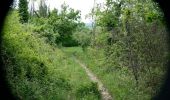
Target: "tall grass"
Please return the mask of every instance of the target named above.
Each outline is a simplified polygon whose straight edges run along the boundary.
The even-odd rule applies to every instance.
[[[101,48],[100,50],[95,48],[88,47],[88,48],[84,53],[81,47],[73,47],[71,48],[64,48],[63,50],[68,53],[70,54],[74,54],[78,59],[82,60],[92,72],[96,74],[101,81],[109,91],[114,98],[114,99],[119,100],[149,100],[153,96],[152,93],[154,90],[148,86],[146,86],[146,84],[147,77],[150,77],[148,73],[145,74],[146,78],[146,79],[140,79],[140,83],[137,87],[135,80],[135,79],[131,71],[126,67],[121,68],[121,69],[118,67],[113,65],[112,67],[108,67],[106,63],[107,63],[106,60],[107,59],[104,54],[104,50]],[[160,76],[155,76],[157,77],[161,77],[164,75],[159,73],[161,72],[155,72],[156,73]],[[153,73],[155,70],[152,70]]]
[[[5,70],[7,75],[6,77],[12,90],[14,95],[20,99],[27,100],[37,99],[40,100],[81,100],[79,99],[88,100],[96,100],[100,99],[96,93],[91,91],[96,89],[88,78],[84,70],[76,63],[74,61],[71,57],[64,53],[59,49],[50,45],[45,42],[45,39],[41,38],[35,33],[32,31],[33,25],[29,24],[20,24],[17,11],[12,11],[8,14],[3,31],[2,52],[3,62],[5,66]],[[78,91],[85,90],[84,86],[87,90],[85,94],[78,93]],[[93,89],[88,91],[88,88],[92,88]]]

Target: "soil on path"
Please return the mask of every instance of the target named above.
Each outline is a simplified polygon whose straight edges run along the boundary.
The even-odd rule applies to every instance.
[[[91,81],[96,82],[98,84],[98,88],[102,96],[102,100],[113,100],[113,98],[109,93],[107,89],[106,89],[101,81],[88,69],[87,66],[74,57],[76,62],[80,64],[83,69],[85,70]]]

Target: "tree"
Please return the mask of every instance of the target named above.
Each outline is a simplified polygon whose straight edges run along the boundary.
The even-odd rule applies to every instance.
[[[90,30],[84,25],[86,24],[81,24],[83,25],[79,26],[79,29],[74,33],[73,34],[73,38],[78,42],[81,47],[82,47],[83,51],[85,51],[88,45],[89,47],[90,43],[90,36],[91,38]]]
[[[27,0],[19,0],[19,10],[20,22],[23,23],[27,23],[29,18],[28,8],[28,4]]]
[[[42,17],[47,17],[48,15],[48,9],[46,8],[48,8],[45,2],[45,0],[40,0],[39,9],[39,15]]]
[[[58,11],[55,9],[53,10],[50,16],[49,21],[48,23],[53,27],[53,31],[56,33],[59,33],[59,37],[57,37],[56,42],[58,44],[62,44],[64,46],[74,46],[79,44],[72,38],[73,31],[74,32],[75,32],[77,28],[80,24],[80,11],[72,9],[73,8],[69,8],[69,6],[64,3],[64,4],[61,5],[61,11],[59,14]]]
[[[148,88],[149,87],[153,89],[152,93],[159,87],[158,84],[161,78],[160,78],[159,74],[161,73],[162,74],[164,69],[165,71],[166,69],[165,65],[167,61],[166,59],[167,55],[167,37],[166,39],[167,34],[163,21],[163,15],[159,9],[157,4],[150,0],[106,0],[106,2],[104,8],[97,8],[96,12],[97,14],[96,20],[97,26],[100,26],[104,28],[103,35],[106,32],[110,33],[108,46],[105,47],[105,53],[107,58],[106,61],[108,65],[108,69],[114,66],[118,67],[120,69],[123,67],[128,67],[129,71],[131,71],[137,84],[141,86],[140,82],[145,80],[145,85],[149,84]],[[155,71],[159,69],[160,73]]]

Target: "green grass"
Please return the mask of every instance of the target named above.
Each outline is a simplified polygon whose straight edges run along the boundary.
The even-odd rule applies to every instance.
[[[28,24],[22,26],[19,22],[17,12],[10,12],[7,18],[4,28],[3,32],[4,36],[3,35],[2,49],[3,61],[6,68],[7,78],[12,91],[14,95],[15,95],[20,99],[28,100],[32,99],[41,100],[100,100],[99,92],[95,92],[97,88],[89,79],[86,74],[84,70],[74,60],[70,55],[57,48],[50,45],[45,42],[45,39],[41,38],[36,34],[32,32],[32,26]],[[87,91],[83,95],[78,91]]]
[[[113,97],[117,100],[147,100],[151,98],[151,96],[149,92],[151,90],[147,90],[150,88],[138,87],[136,86],[134,78],[132,74],[127,68],[117,69],[113,67],[111,68],[107,67],[105,63],[105,57],[102,49],[98,50],[96,49],[88,48],[86,52],[83,52],[82,48],[80,47],[73,47],[69,48],[63,48],[63,50],[69,54],[74,54],[76,57],[84,62],[93,73],[95,73],[109,91]]]
[[[18,18],[17,12],[13,11],[15,12],[10,12],[5,23],[3,33],[2,50],[3,62],[5,66],[7,75],[7,79],[12,90],[14,95],[15,95],[21,99],[28,100],[32,99],[43,100],[100,100],[101,98],[99,91],[97,89],[97,84],[91,82],[85,72],[77,62],[76,64],[74,57],[80,60],[87,65],[87,66],[101,81],[110,92],[114,99],[119,100],[147,100],[151,98],[151,91],[154,91],[149,87],[145,86],[145,79],[140,79],[140,85],[137,87],[133,76],[129,69],[125,67],[120,68],[118,65],[114,64],[117,60],[113,59],[113,63],[111,64],[108,63],[104,54],[104,50],[101,48],[92,48],[88,47],[85,52],[81,47],[62,47],[58,48],[53,46],[46,43],[46,39],[41,37],[36,33],[33,32],[33,25],[29,24],[24,25],[19,23]],[[154,73],[156,77],[160,73],[161,73],[159,69],[154,69]],[[147,74],[141,76],[149,77],[149,74],[145,73]]]
[[[62,47],[61,50],[62,50],[68,54],[70,55],[73,54],[80,53],[78,54],[84,53],[82,48],[80,47]]]

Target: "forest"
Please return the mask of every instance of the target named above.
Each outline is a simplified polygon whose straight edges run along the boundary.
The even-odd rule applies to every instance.
[[[167,64],[169,57],[168,41],[166,23],[164,19],[164,15],[158,5],[158,4],[151,0],[103,0],[105,3],[97,3],[94,1],[93,7],[86,17],[91,18],[92,19],[91,26],[89,26],[81,20],[81,11],[70,7],[65,1],[58,10],[57,8],[52,9],[47,5],[46,0],[17,0],[11,6],[5,21],[2,33],[3,33],[2,48],[1,52],[3,63],[5,66],[6,78],[13,94],[20,100],[149,100],[159,93],[162,83],[164,82],[167,69]],[[36,9],[35,4],[38,1],[38,10]]]

